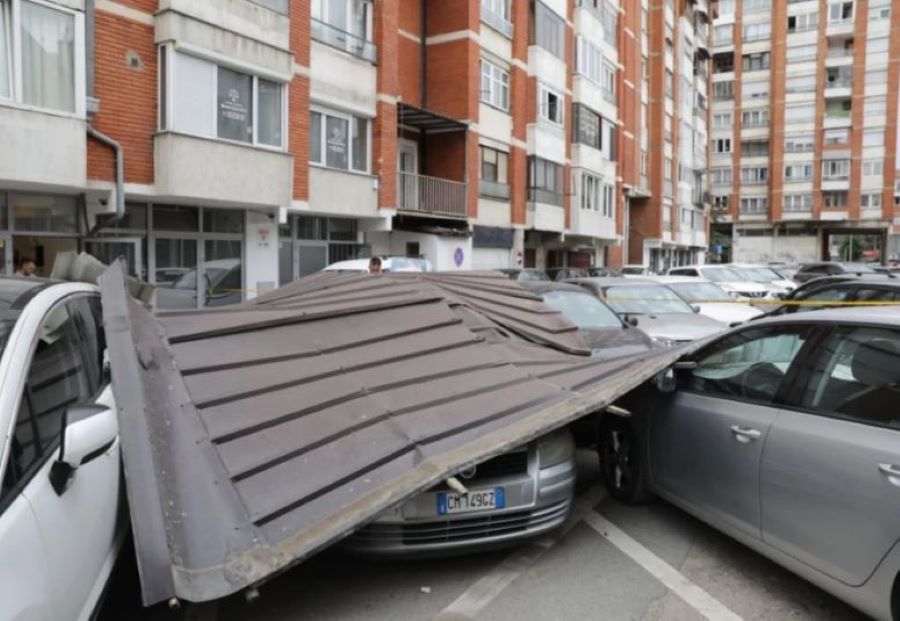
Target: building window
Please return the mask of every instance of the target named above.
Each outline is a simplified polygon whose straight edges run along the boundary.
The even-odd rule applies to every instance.
[[[671,180],[673,176],[673,159],[667,156],[664,160],[664,178],[667,180]]]
[[[860,199],[860,207],[863,209],[880,209],[882,206],[882,195],[879,193],[868,193],[866,194],[861,194]]]
[[[771,24],[767,22],[751,24],[743,26],[743,41],[748,42],[769,39],[771,35]]]
[[[754,80],[752,81],[745,81],[742,85],[741,95],[744,100],[750,99],[765,98],[769,97],[769,80]]]
[[[189,134],[280,149],[284,148],[284,89],[281,83],[237,71],[197,57],[174,51],[166,45],[160,53],[168,58],[164,67],[174,67],[174,76],[161,78],[160,85],[170,84],[168,92],[163,88],[159,96],[167,95],[168,101],[163,100],[167,110],[160,114],[160,122],[167,124],[160,129],[168,129]]]
[[[78,70],[84,63],[84,16],[79,12],[26,0],[0,0],[0,98],[35,107],[83,115],[84,86]]]
[[[563,176],[564,166],[532,155],[529,159],[528,176],[528,201],[563,206]]]
[[[479,192],[483,195],[501,198],[509,198],[508,172],[508,153],[484,146],[480,146],[481,163],[479,177]]]
[[[849,140],[849,132],[847,128],[833,128],[824,130],[824,145],[832,145],[847,144]]]
[[[599,212],[602,200],[603,188],[602,180],[598,177],[584,173],[582,177],[581,210],[583,210]]]
[[[846,191],[823,191],[822,194],[823,202],[823,206],[827,208],[839,208],[846,207],[848,194]]]
[[[649,169],[649,152],[642,150],[641,153],[640,173],[645,176],[648,175]]]
[[[713,100],[733,100],[733,81],[726,81],[722,82],[713,82]]]
[[[771,6],[771,0],[744,0],[743,7],[744,14],[762,12],[770,10]]]
[[[543,84],[539,84],[539,117],[558,125],[563,125],[563,118],[564,100],[562,95],[551,89]]]
[[[815,91],[816,87],[816,75],[788,75],[785,83],[786,93],[805,93]]]
[[[741,142],[741,153],[742,157],[764,157],[769,155],[769,140],[745,140]]]
[[[889,4],[883,4],[877,5],[873,2],[869,2],[869,21],[881,21],[890,19],[891,12],[891,8]]]
[[[510,14],[510,4],[509,0],[481,0],[481,20],[505,36],[511,37],[513,29]]]
[[[818,46],[815,44],[811,44],[807,45],[791,46],[786,48],[786,59],[787,63],[803,62],[808,61],[815,60],[817,56],[817,50]]]
[[[714,31],[714,44],[719,45],[729,45],[733,43],[733,25],[729,24],[727,25],[715,26]]]
[[[608,218],[613,218],[615,210],[614,197],[614,186],[610,184],[604,184],[603,189],[603,215]]]
[[[541,47],[561,59],[565,59],[565,23],[563,19],[539,0],[532,0],[531,7],[533,18],[531,22],[531,34],[530,43]]]
[[[863,132],[863,138],[862,143],[863,147],[879,147],[884,146],[884,131],[880,128],[875,130],[867,130]]]
[[[783,210],[787,212],[807,212],[812,210],[812,194],[785,194],[783,197]]]
[[[665,95],[669,97],[673,97],[673,73],[670,69],[665,69],[664,82]]]
[[[873,159],[865,159],[863,162],[863,176],[881,176],[883,173],[883,160],[879,158]]]
[[[481,101],[495,107],[505,111],[509,110],[509,73],[497,66],[487,60],[481,59],[481,84],[480,97]]]
[[[714,138],[712,141],[712,152],[715,154],[729,154],[732,152],[731,145],[731,138]]]
[[[715,186],[730,186],[732,183],[732,168],[713,168],[710,172],[711,183]]]
[[[882,115],[886,114],[886,96],[879,96],[877,97],[869,97],[865,98],[863,111],[866,116]]]
[[[789,164],[785,165],[784,174],[785,181],[803,181],[812,179],[813,169],[813,164]]]
[[[716,17],[720,17],[729,16],[734,14],[734,0],[719,0],[717,8],[717,13]]]
[[[746,110],[742,112],[742,127],[764,127],[769,125],[769,110],[765,108]]]
[[[844,159],[842,160],[826,160],[822,162],[823,178],[827,180],[845,180],[849,179],[850,171],[850,160]]]
[[[601,84],[604,98],[615,106],[616,102],[616,68],[608,63],[604,62],[602,66],[602,80]]]
[[[766,183],[768,179],[768,167],[745,167],[741,169],[741,183],[749,185]]]
[[[829,23],[836,24],[852,22],[854,11],[854,3],[851,1],[847,1],[843,2],[833,3],[828,5],[829,15]]]
[[[581,75],[601,85],[603,78],[603,55],[600,48],[582,36],[576,37],[576,73]]]
[[[785,137],[785,152],[792,153],[805,152],[814,151],[815,140],[813,134],[787,134]]]
[[[744,71],[753,71],[769,69],[770,67],[770,52],[761,52],[763,53],[747,54],[742,56],[742,66]]]
[[[575,104],[573,107],[574,120],[573,127],[573,142],[590,146],[597,149],[602,149],[603,140],[602,131],[602,117],[582,104]]]
[[[371,0],[312,0],[311,9],[311,37],[315,40],[373,62],[376,58],[376,50],[372,40],[372,24],[373,12]]]
[[[740,200],[740,212],[743,214],[765,214],[767,210],[767,197],[742,197]]]
[[[727,52],[723,53],[719,53],[712,56],[712,72],[715,74],[734,72],[734,56],[733,52]]]
[[[729,207],[729,195],[715,195],[712,197],[713,201],[712,206],[714,210],[719,211],[728,211]]]
[[[604,41],[612,48],[617,49],[617,40],[616,35],[618,16],[618,9],[613,5],[608,2],[598,0],[598,4],[602,5],[601,21],[604,33]]]
[[[815,30],[818,26],[818,15],[817,11],[814,11],[805,13],[793,15],[789,15],[787,19],[787,30],[789,33]]]
[[[887,83],[887,69],[873,69],[875,70],[866,71],[865,76],[865,86],[871,86],[885,84]]]
[[[713,128],[724,128],[731,127],[733,122],[733,116],[731,112],[725,113],[713,113]]]
[[[368,119],[349,114],[321,109],[315,109],[310,112],[310,163],[336,169],[369,172],[369,137],[370,123]]]
[[[815,109],[814,105],[790,105],[785,107],[785,121],[796,122],[813,122],[815,113]]]

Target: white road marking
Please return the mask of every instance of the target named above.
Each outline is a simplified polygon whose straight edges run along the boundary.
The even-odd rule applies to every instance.
[[[477,581],[435,617],[435,621],[460,621],[473,619],[533,564],[545,552],[561,539],[588,514],[593,513],[593,508],[607,495],[601,483],[592,487],[576,499],[575,505],[563,526],[550,536],[541,537],[523,546],[511,554],[492,570]]]
[[[652,552],[602,516],[592,511],[583,516],[583,521],[663,584],[673,593],[707,619],[714,621],[741,621],[742,618]]]

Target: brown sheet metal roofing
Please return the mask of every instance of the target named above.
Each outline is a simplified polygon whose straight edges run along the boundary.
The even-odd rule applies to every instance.
[[[593,359],[575,327],[521,286],[497,273],[404,274],[314,274],[244,304],[220,309],[153,314],[126,296],[121,265],[104,274],[101,285],[129,499],[145,604],[177,597],[197,602],[222,597],[262,580],[345,536],[387,508],[463,468],[510,449],[608,404],[676,359],[671,352],[613,360]]]

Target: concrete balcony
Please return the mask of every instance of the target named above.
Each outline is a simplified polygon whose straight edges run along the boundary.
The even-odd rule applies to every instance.
[[[850,186],[849,176],[837,176],[835,177],[823,177],[821,187],[822,191],[836,191],[849,190]]]
[[[526,224],[527,228],[536,230],[563,233],[565,229],[565,212],[562,206],[541,202],[529,202],[526,217]]]
[[[849,127],[852,123],[852,115],[850,110],[838,110],[826,111],[823,124],[824,128],[834,128]]]
[[[154,137],[154,153],[157,189],[160,195],[181,200],[215,201],[226,204],[268,206],[288,206],[291,201],[293,176],[293,157],[287,153],[251,146],[163,131]]]
[[[826,29],[826,37],[847,38],[852,37],[854,28],[853,19],[849,17],[849,19],[837,22],[828,22]]]
[[[73,117],[14,107],[0,106],[0,131],[3,147],[0,151],[0,187],[6,183],[35,184],[73,189],[84,188],[86,181],[86,125],[84,120]]]
[[[210,41],[202,47],[224,52],[223,45],[230,46],[232,42],[222,43],[227,36],[221,33],[236,34],[265,44],[281,50],[289,50],[290,21],[287,2],[276,0],[206,0],[202,3],[191,0],[161,0],[157,14],[157,28],[177,30],[182,39],[201,39],[195,43],[202,44],[207,43],[205,31],[211,28],[218,31],[214,41]],[[172,26],[169,21],[180,21],[186,18],[193,23],[187,27]]]
[[[575,208],[572,210],[569,234],[601,239],[614,240],[616,237],[615,222],[614,218],[605,217],[601,213],[589,210]]]
[[[825,86],[824,93],[825,98],[848,98],[852,96],[852,80],[846,80],[844,81],[836,81]]]
[[[418,215],[459,219],[467,219],[467,183],[406,172],[399,172],[397,183],[398,210]]]
[[[377,177],[370,175],[316,166],[309,166],[309,209],[314,212],[346,217],[363,217],[374,218],[378,216],[378,202]]]

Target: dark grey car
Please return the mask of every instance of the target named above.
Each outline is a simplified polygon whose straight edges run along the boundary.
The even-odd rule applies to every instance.
[[[603,475],[612,496],[634,502],[654,492],[877,619],[897,619],[900,612],[900,311],[894,308],[828,309],[754,321],[711,341],[685,357],[652,385],[645,385],[618,402],[634,414],[630,419],[608,417],[601,421],[600,452]]]

